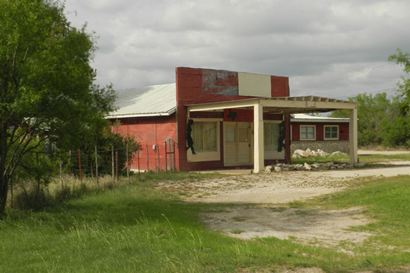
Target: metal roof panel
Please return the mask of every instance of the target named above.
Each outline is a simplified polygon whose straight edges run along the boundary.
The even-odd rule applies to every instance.
[[[117,109],[109,114],[107,118],[135,117],[152,116],[168,116],[174,113],[176,108],[176,86],[175,82],[170,84],[152,85],[137,89],[130,89],[119,91],[117,94],[117,99],[115,105]]]

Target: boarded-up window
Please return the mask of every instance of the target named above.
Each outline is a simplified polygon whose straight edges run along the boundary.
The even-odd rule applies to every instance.
[[[217,152],[217,122],[205,122],[195,121],[193,127],[192,136],[195,150],[197,153],[204,152]]]
[[[271,123],[265,122],[264,125],[264,147],[265,151],[277,151],[278,140],[279,136],[279,124],[277,123]]]

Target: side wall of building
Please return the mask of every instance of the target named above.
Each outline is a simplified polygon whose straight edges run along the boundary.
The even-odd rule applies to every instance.
[[[129,166],[133,170],[162,170],[171,169],[176,163],[177,158],[171,153],[174,149],[176,150],[176,114],[168,117],[131,118],[127,119],[123,119],[119,122],[114,122],[112,129],[112,131],[125,137],[130,137],[140,144],[141,149],[136,153],[134,154]],[[168,155],[165,154],[167,150]]]
[[[349,152],[349,122],[340,122],[336,123],[328,122],[292,122],[291,125],[292,138],[291,141],[291,154],[297,149],[301,149],[305,150],[308,148],[313,150],[321,149],[327,152],[332,153],[330,152],[340,151],[345,153]],[[300,126],[304,126],[302,125],[314,126],[316,129],[315,140],[300,140]],[[324,130],[325,126],[335,126],[336,124],[339,128],[339,138],[336,140],[325,140],[324,135]]]

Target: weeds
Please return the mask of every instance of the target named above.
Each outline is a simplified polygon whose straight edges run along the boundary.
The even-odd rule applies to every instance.
[[[49,184],[39,186],[39,184],[34,181],[29,180],[16,184],[13,193],[13,197],[9,202],[9,207],[16,209],[29,210],[39,210],[50,206],[57,205],[68,200],[78,198],[91,193],[105,192],[104,191],[126,186],[130,184],[148,184],[166,180],[170,182],[184,180],[198,180],[222,175],[210,173],[208,174],[180,172],[160,172],[158,173],[149,172],[133,175],[130,179],[124,178],[114,181],[111,176],[100,177],[97,184],[96,178],[86,178],[81,181],[71,176],[66,176],[52,180]]]

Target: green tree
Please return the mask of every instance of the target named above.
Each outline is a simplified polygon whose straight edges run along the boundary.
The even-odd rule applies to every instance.
[[[93,40],[84,28],[80,29],[71,26],[65,17],[63,11],[63,6],[50,0],[0,0],[0,188],[0,215],[4,214],[8,191],[9,182],[25,157],[47,141],[57,143],[62,147],[68,147],[80,142],[85,138],[94,138],[98,131],[105,126],[104,115],[112,109],[114,94],[111,87],[101,88],[93,83],[95,79],[95,72],[90,65],[94,50]]]
[[[410,147],[410,77],[409,79],[410,71],[410,55],[401,51],[399,48],[394,55],[389,56],[389,61],[393,61],[398,64],[403,66],[403,70],[406,74],[406,76],[402,78],[398,85],[397,91],[398,95],[396,99],[396,103],[399,109],[399,114],[396,120],[387,126],[388,132],[387,140],[390,144],[397,145],[402,145]]]
[[[410,80],[409,76],[410,72],[410,55],[407,53],[402,52],[399,48],[396,53],[390,56],[389,57],[389,61],[393,61],[397,63],[398,64],[403,66],[403,70],[406,74],[407,72],[407,77],[402,77],[402,79],[400,83],[399,81],[398,88],[397,92],[398,91],[400,102],[402,114],[406,115],[410,113]]]
[[[385,143],[385,133],[386,125],[397,115],[393,109],[391,100],[388,98],[386,93],[382,92],[377,94],[373,94],[361,93],[354,97],[349,98],[349,100],[354,102],[357,104],[358,114],[358,140],[360,146],[375,144],[381,144]],[[332,117],[349,117],[349,113],[346,111],[336,111],[332,113]]]

